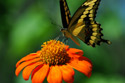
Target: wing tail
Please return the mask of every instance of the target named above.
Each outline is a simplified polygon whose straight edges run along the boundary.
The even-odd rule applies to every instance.
[[[90,37],[89,44],[92,46],[98,44],[96,45],[100,45],[101,42],[108,43],[106,44],[110,44],[112,43],[108,40],[103,39],[102,37],[103,35],[101,31],[102,31],[101,25],[97,23],[92,25],[91,24],[92,31],[92,35]]]

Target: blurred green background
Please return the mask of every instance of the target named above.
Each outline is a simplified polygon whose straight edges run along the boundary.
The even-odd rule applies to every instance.
[[[53,23],[62,26],[61,21],[59,4],[59,0],[0,0],[0,83],[31,83],[31,78],[27,81],[24,80],[21,72],[17,78],[15,75],[15,66],[16,62],[26,55],[30,53],[36,52],[36,51],[41,49],[41,44],[46,41],[56,38],[60,33],[60,27],[57,26],[52,24]],[[111,45],[103,44],[100,46],[95,47],[97,48],[93,48],[81,42],[81,47],[76,46],[70,39],[68,43],[69,44],[71,48],[72,47],[83,49],[84,53],[84,56],[88,57],[93,63],[93,71],[92,75],[89,79],[83,74],[77,71],[75,71],[75,79],[74,83],[125,83],[125,29],[125,0],[102,0],[99,7],[96,19],[96,21],[100,23],[103,29],[104,38],[109,40],[113,42],[112,43]],[[72,16],[76,10],[85,0],[67,0]],[[46,83],[46,79],[44,82]]]

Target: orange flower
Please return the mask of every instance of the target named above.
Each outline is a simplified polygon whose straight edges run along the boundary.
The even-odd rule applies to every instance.
[[[42,49],[39,51],[35,53],[32,53],[24,57],[20,60],[19,60],[16,65],[16,69],[15,73],[17,77],[18,76],[21,70],[24,69],[22,73],[24,79],[27,80],[29,79],[30,73],[31,75],[32,83],[42,83],[44,80],[46,76],[49,83],[61,83],[63,79],[65,82],[72,83],[73,83],[74,79],[74,70],[71,68],[73,68],[83,73],[87,76],[89,77],[91,76],[92,66],[91,61],[87,58],[83,56],[83,51],[78,49],[73,48],[69,48],[69,46],[68,46],[63,43],[59,41],[53,40],[49,40],[51,41],[46,42],[42,45]]]

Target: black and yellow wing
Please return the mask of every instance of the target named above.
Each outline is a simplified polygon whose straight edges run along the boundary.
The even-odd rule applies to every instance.
[[[60,9],[61,13],[62,23],[64,28],[67,28],[70,22],[71,18],[71,16],[68,5],[67,4],[66,0],[60,0]]]
[[[96,44],[99,45],[100,45],[100,42],[105,42],[109,44],[111,43],[110,41],[102,39],[103,34],[101,32],[102,29],[100,24],[95,21],[96,14],[100,1],[101,0],[85,0],[87,1],[83,3],[75,13],[71,19],[71,20],[68,27],[68,31],[72,34],[80,39],[87,44],[94,47]]]
[[[100,45],[101,42],[106,42],[108,44],[112,43],[108,40],[102,39],[103,33],[102,35],[101,29],[102,31],[101,25],[95,21],[96,14],[99,4],[101,0],[86,0],[78,9],[72,17],[71,17],[70,13],[66,0],[60,0],[60,6],[61,12],[62,22],[64,29],[61,30],[63,33],[67,38],[71,38],[77,45],[80,45],[78,39],[77,41],[77,37],[87,44],[94,47],[96,44],[99,45]]]
[[[88,21],[93,20],[94,22],[96,15],[96,14],[99,4],[101,0],[87,0],[82,4],[83,5],[79,7],[73,16],[69,25],[68,28],[72,28],[70,27],[73,26],[75,24],[77,24],[78,20],[81,21],[83,20],[84,22],[87,21]],[[86,18],[86,17],[91,18],[88,20]]]

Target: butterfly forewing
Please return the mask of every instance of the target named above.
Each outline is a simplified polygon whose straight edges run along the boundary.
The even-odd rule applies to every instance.
[[[60,8],[61,12],[62,22],[64,28],[67,28],[70,22],[71,18],[71,17],[68,5],[67,4],[66,0],[60,0]]]
[[[77,23],[81,21],[81,22],[85,23],[85,21],[92,21],[90,20],[94,21],[96,16],[96,12],[98,8],[100,0],[88,0],[84,2],[78,9],[73,16],[68,27],[68,29],[71,29],[72,27],[73,26],[77,24]],[[89,19],[86,19],[87,16]],[[74,29],[74,28],[73,27],[73,29]]]

